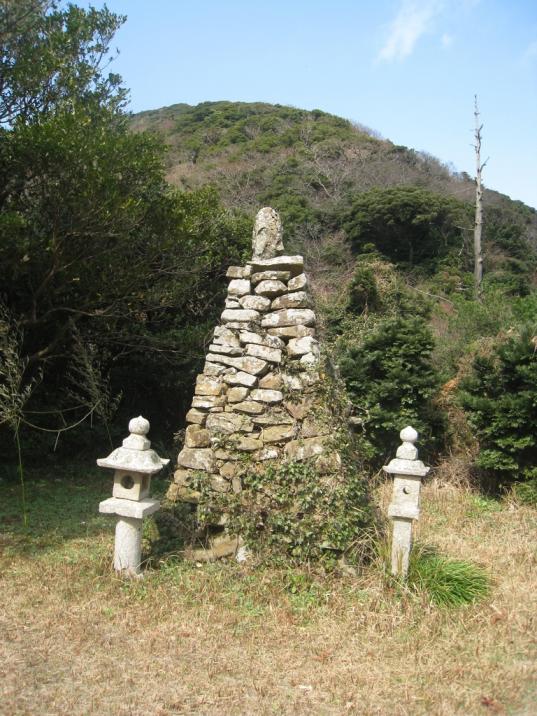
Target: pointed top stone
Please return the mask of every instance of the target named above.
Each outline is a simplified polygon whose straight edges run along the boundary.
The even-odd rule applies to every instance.
[[[282,237],[283,237],[283,229],[281,220],[277,211],[270,207],[264,207],[257,213],[253,230],[252,239],[252,255],[253,259],[271,259],[283,253],[284,249]]]

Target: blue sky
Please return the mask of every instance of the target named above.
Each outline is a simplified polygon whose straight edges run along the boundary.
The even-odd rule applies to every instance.
[[[483,159],[490,158],[484,172],[485,184],[537,208],[537,0],[322,0],[271,0],[262,4],[244,0],[108,0],[108,8],[129,17],[112,43],[121,51],[114,65],[131,91],[131,110],[138,111],[181,102],[192,104],[209,100],[266,101],[309,109],[318,108],[364,124],[394,142],[430,153],[459,170],[474,175],[473,136],[473,101],[477,93],[483,125]]]

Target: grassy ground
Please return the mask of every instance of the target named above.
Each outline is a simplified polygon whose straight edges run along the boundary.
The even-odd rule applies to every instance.
[[[401,594],[391,588],[378,565],[372,565],[361,576],[331,579],[293,570],[251,570],[228,563],[198,566],[181,562],[180,556],[163,559],[138,582],[122,582],[111,572],[112,522],[97,513],[98,500],[110,495],[111,480],[90,470],[82,478],[57,472],[55,480],[45,468],[29,475],[29,528],[21,526],[17,483],[4,479],[0,504],[0,635],[0,712],[4,714],[134,715],[211,714],[502,714],[527,715],[537,713],[537,693],[532,690],[537,674],[537,511],[488,500],[469,490],[432,481],[425,488],[418,538],[453,557],[472,560],[488,568],[493,578],[492,594],[480,604],[448,611],[431,606],[426,595]],[[379,489],[379,500],[385,504],[390,490]]]

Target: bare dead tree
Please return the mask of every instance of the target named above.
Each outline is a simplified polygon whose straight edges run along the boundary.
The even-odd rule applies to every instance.
[[[475,193],[475,210],[474,233],[474,290],[476,300],[480,301],[482,297],[482,289],[483,267],[482,243],[483,210],[482,201],[483,197],[482,184],[482,171],[488,160],[481,162],[481,150],[482,132],[483,124],[480,124],[480,116],[477,98],[477,94],[474,97],[474,111],[475,125],[474,136],[475,142],[474,146],[476,162]]]

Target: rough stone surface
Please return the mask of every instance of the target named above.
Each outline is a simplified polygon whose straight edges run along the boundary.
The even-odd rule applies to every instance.
[[[286,293],[287,289],[286,285],[282,282],[278,280],[265,280],[257,284],[254,290],[256,294],[262,296],[270,298],[274,298],[282,294]]]
[[[288,326],[269,328],[268,330],[268,334],[275,337],[293,338],[307,336],[315,336],[315,329],[312,327],[308,327],[301,325],[291,325],[293,326]]]
[[[252,267],[248,265],[246,266],[230,266],[227,270],[226,277],[232,279],[244,279],[249,278],[252,272]]]
[[[292,425],[294,421],[287,411],[281,409],[276,407],[270,407],[265,413],[259,416],[253,416],[252,420],[255,425],[265,426],[280,425]]]
[[[295,292],[286,294],[278,297],[273,300],[271,306],[271,310],[276,310],[290,308],[306,308],[310,306],[311,302],[307,294],[302,291],[297,291]]]
[[[315,313],[310,309],[291,309],[280,310],[266,314],[263,318],[261,323],[262,327],[271,328],[275,327],[303,325],[308,326],[314,325],[315,321]]]
[[[271,305],[270,299],[264,296],[257,296],[247,295],[242,297],[239,301],[240,306],[244,309],[253,310],[257,311],[262,312],[268,311]]]
[[[285,348],[285,342],[276,336],[264,335],[260,335],[257,333],[250,331],[240,331],[240,342],[243,344],[253,344],[264,345],[273,348]]]
[[[225,345],[226,344],[220,344],[212,343],[209,347],[209,351],[216,353],[220,353],[225,355],[236,356],[242,355],[243,351],[241,347]]]
[[[211,472],[214,466],[214,455],[212,449],[200,449],[186,448],[186,447],[179,453],[178,460],[178,465],[189,468],[193,470],[203,470],[209,472]],[[210,419],[213,416],[209,416]]]
[[[221,378],[211,378],[202,374],[197,376],[196,382],[195,393],[196,395],[215,396],[219,396],[223,391],[223,384]]]
[[[291,357],[296,357],[311,353],[317,348],[318,343],[312,336],[305,336],[300,338],[293,338],[289,340],[288,347],[288,352]]]
[[[289,400],[284,402],[284,407],[294,419],[299,420],[303,420],[308,414],[312,408],[313,402],[310,398],[305,398],[295,401]]]
[[[252,268],[253,273],[274,270],[289,271],[294,276],[303,273],[303,257],[298,255],[293,256],[280,256],[270,259],[256,259],[249,262],[248,263]]]
[[[283,379],[281,373],[270,373],[262,377],[259,381],[259,388],[273,390],[280,390],[283,385]]]
[[[242,412],[249,414],[256,415],[260,414],[264,411],[265,407],[262,403],[257,402],[253,400],[245,401],[234,404],[233,409],[237,411]]]
[[[281,349],[269,348],[271,347],[255,344],[248,344],[246,347],[246,355],[255,357],[278,364],[281,363],[282,357],[282,353]]]
[[[266,280],[276,280],[285,283],[289,281],[291,274],[289,271],[262,271],[251,275],[251,284],[254,286],[260,282]]]
[[[225,383],[229,385],[236,386],[241,386],[252,387],[256,385],[258,381],[254,375],[241,371],[237,371],[239,372],[226,374],[223,379]]]
[[[227,395],[228,403],[237,403],[243,401],[247,396],[249,392],[248,388],[244,387],[233,387],[228,390]]]
[[[304,289],[307,285],[307,280],[306,275],[303,273],[291,278],[288,282],[288,291],[299,291]]]
[[[229,282],[228,288],[228,296],[240,297],[250,293],[251,287],[250,281],[247,279],[234,279]]]
[[[218,414],[212,414],[208,416],[206,424],[207,428],[213,433],[233,434],[239,432],[251,432],[253,428],[253,423],[246,417],[247,416],[227,413],[222,413]]]
[[[298,440],[294,440],[286,444],[284,450],[286,457],[291,461],[302,461],[321,454],[324,450],[324,444],[327,438],[317,437]]]
[[[264,207],[257,213],[252,235],[252,254],[254,259],[271,259],[284,251],[283,241],[283,230],[281,221],[278,213],[270,207]]]
[[[250,309],[225,309],[221,315],[221,319],[225,322],[241,323],[255,321],[260,318],[260,313],[258,311]]]
[[[185,435],[185,446],[189,448],[204,448],[210,446],[210,434],[208,430],[195,425],[190,425],[186,428]]]
[[[263,389],[259,388],[252,390],[250,396],[252,400],[272,404],[281,402],[283,399],[283,393],[277,390],[267,389]]]
[[[203,412],[197,409],[191,408],[186,415],[186,421],[189,423],[193,423],[199,425],[204,425],[207,415]]]
[[[289,440],[295,436],[295,429],[293,425],[277,425],[273,426],[270,426],[263,429],[262,438],[265,443],[279,442]]]
[[[265,372],[267,366],[267,362],[254,356],[232,357],[216,354],[209,353],[206,357],[206,361],[221,363],[235,368],[239,371],[245,372],[255,376]]]
[[[248,452],[252,452],[262,448],[264,443],[258,438],[245,436],[239,438],[236,444],[237,449],[243,451]]]
[[[231,489],[231,485],[229,481],[219,475],[211,475],[209,479],[211,488],[216,492],[220,492],[223,493],[227,492]]]
[[[217,326],[214,331],[213,343],[215,343],[233,346],[239,346],[240,342],[234,331],[224,326]]]
[[[203,409],[207,409],[224,406],[225,398],[222,396],[194,396],[192,403],[193,408]]]

